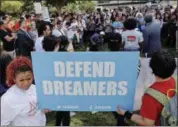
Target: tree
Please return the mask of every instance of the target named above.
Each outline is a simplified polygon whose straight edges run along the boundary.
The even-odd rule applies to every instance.
[[[53,6],[57,8],[57,10],[59,10],[64,6],[68,4],[66,3],[73,3],[77,0],[46,0],[46,3]]]
[[[78,1],[75,3],[69,3],[65,6],[62,8],[62,12],[63,11],[70,13],[74,12],[75,13],[90,12],[94,10],[96,5],[95,3],[88,1]]]
[[[34,0],[23,0],[23,4],[24,3],[22,7],[21,8],[21,13],[24,12],[29,12],[33,10],[34,8],[33,3],[36,1]]]
[[[19,13],[20,13],[21,8],[23,5],[23,3],[19,1],[15,0],[17,1],[2,1],[1,10],[5,12],[10,14],[15,15]]]

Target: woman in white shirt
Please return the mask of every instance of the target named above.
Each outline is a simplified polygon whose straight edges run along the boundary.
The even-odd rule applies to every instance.
[[[42,111],[38,109],[38,102],[36,93],[36,89],[35,85],[32,84],[33,80],[33,74],[31,61],[28,58],[24,57],[17,57],[19,58],[15,58],[12,62],[11,61],[7,68],[7,83],[10,88],[8,90],[2,97],[1,100],[1,126],[44,126],[46,125],[46,121],[45,112],[48,112],[48,110],[44,110]]]
[[[122,41],[124,48],[125,51],[139,51],[141,49],[141,45],[143,41],[143,37],[142,33],[136,30],[137,22],[135,19],[129,19],[125,21],[124,24],[124,28],[126,29],[122,34]]]

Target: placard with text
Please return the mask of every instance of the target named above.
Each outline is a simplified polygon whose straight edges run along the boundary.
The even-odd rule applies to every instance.
[[[139,57],[139,52],[71,52],[73,53],[65,52],[32,52],[32,58],[33,68],[39,104],[39,109],[46,109],[66,111],[116,111],[118,105],[127,110],[132,110],[134,101],[138,65]]]

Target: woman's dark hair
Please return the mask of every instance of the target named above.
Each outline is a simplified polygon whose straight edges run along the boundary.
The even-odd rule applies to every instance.
[[[61,36],[59,37],[60,41],[60,47],[59,51],[67,51],[67,48],[69,44],[68,38],[65,36]]]
[[[31,17],[31,15],[27,14],[25,16],[26,19],[30,19]]]
[[[159,21],[160,20],[162,19],[162,15],[160,13],[156,13],[156,18],[157,20],[157,15],[160,15]]]
[[[55,37],[56,36],[51,35],[50,36],[44,37],[44,39],[42,43],[43,47],[44,50],[47,51],[54,51],[55,47],[60,43],[60,40]]]
[[[71,22],[69,20],[67,23],[66,21],[66,26],[70,27],[71,26]]]
[[[170,19],[170,15],[167,13],[165,12],[163,16],[163,21],[166,22]],[[166,13],[168,16],[166,19]]]
[[[137,25],[137,21],[135,19],[129,18],[131,19],[127,19],[124,23],[124,25],[125,29],[130,30],[131,30],[135,29]]]
[[[0,84],[5,85],[3,86],[7,87],[6,84],[6,69],[8,65],[12,60],[12,57],[10,55],[2,53],[0,57],[0,62],[1,60],[0,65],[0,75],[1,77]]]
[[[2,20],[5,20],[9,17],[7,16],[6,15],[2,17]]]
[[[155,52],[152,56],[151,60],[150,61],[150,66],[152,70],[154,75],[159,77],[163,79],[170,78],[168,77],[172,76],[176,68],[176,62],[174,56],[170,53],[166,51],[161,51],[159,52]]]
[[[48,23],[44,21],[40,21],[39,25],[37,29],[39,37],[40,36],[44,35],[43,34],[43,30],[44,31],[48,28],[45,26],[49,25],[50,27],[51,29],[51,27]]]

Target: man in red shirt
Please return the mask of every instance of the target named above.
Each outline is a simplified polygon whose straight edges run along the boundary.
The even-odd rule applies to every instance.
[[[159,52],[155,52],[152,57],[150,61],[150,66],[152,70],[156,80],[155,83],[150,86],[150,88],[154,89],[166,95],[167,95],[167,92],[171,89],[176,89],[176,84],[175,80],[172,76],[176,68],[176,62],[173,56],[169,53],[165,51],[161,51]],[[155,126],[160,126],[160,115],[163,108],[163,105],[161,104],[155,99],[146,93],[145,93],[142,99],[142,105],[140,111],[140,115],[130,113],[129,111],[126,111],[118,107],[118,112],[120,115],[124,115],[124,117],[131,120],[137,124],[140,125],[150,126],[157,125]],[[172,93],[170,92],[168,96],[171,98],[173,97],[175,93],[173,91]]]

